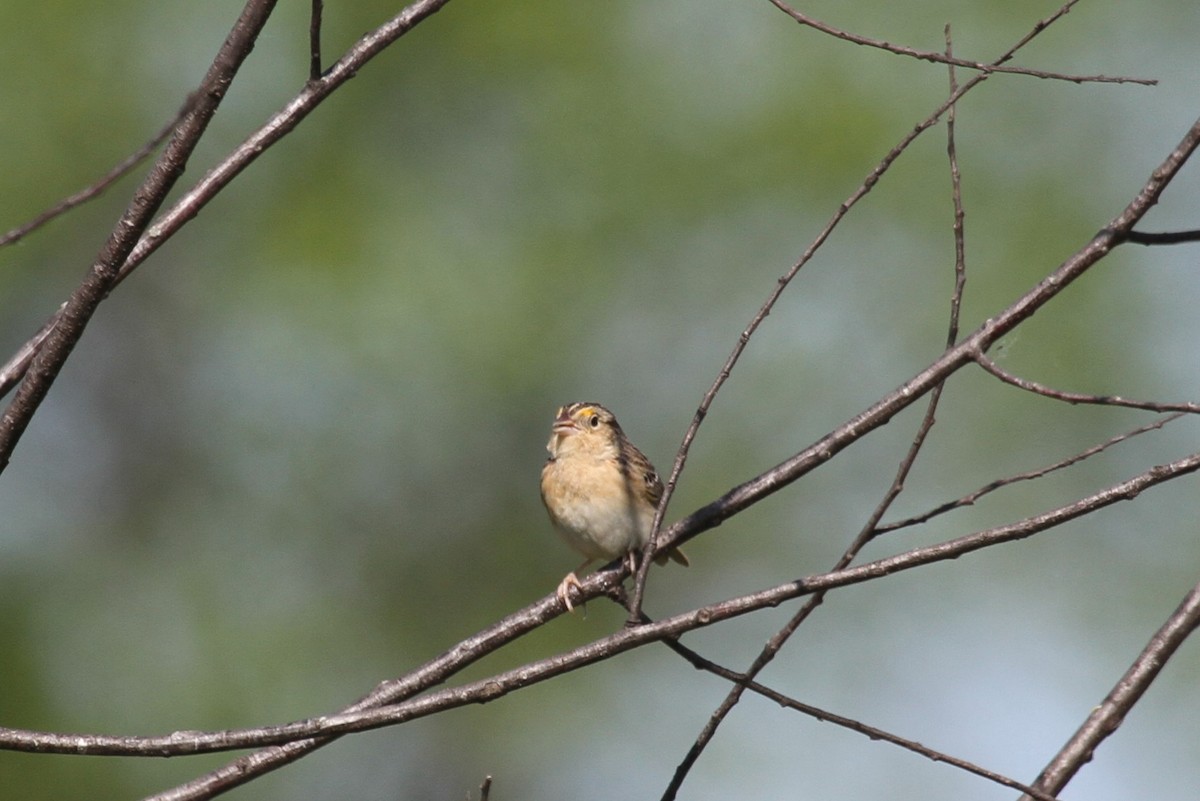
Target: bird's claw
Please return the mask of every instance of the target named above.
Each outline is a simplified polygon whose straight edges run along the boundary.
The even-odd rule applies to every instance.
[[[573,588],[582,595],[582,585],[575,573],[571,572],[566,575],[559,585],[555,593],[558,598],[565,606],[569,612],[573,612],[574,608],[570,598],[570,590]]]

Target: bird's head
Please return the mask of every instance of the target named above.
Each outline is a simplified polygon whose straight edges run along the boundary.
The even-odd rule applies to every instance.
[[[560,407],[553,423],[551,436],[546,448],[552,458],[579,453],[603,454],[617,448],[622,434],[614,415],[601,404],[590,402],[576,402]]]

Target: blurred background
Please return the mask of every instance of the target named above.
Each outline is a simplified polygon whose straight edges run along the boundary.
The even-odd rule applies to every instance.
[[[104,303],[0,479],[0,724],[45,730],[140,734],[278,723],[334,710],[552,589],[578,558],[553,536],[537,495],[537,477],[554,408],[573,399],[603,401],[664,472],[700,398],[769,289],[882,156],[947,95],[946,69],[842,43],[799,26],[766,2],[501,3],[452,3],[375,61],[252,167]],[[1025,781],[1034,779],[1200,576],[1195,478],[1185,478],[1053,533],[833,594],[762,678],[782,691]],[[1057,71],[1159,78],[1156,88],[995,76],[961,103],[958,121],[969,265],[963,332],[1010,304],[1124,207],[1197,116],[1196,3],[1169,0],[1145,5],[1083,4],[1026,48],[1017,63]],[[801,274],[755,338],[702,428],[668,517],[677,518],[806,446],[935,359],[943,346],[954,259],[945,129],[920,138]],[[492,774],[492,799],[656,798],[727,688],[660,648],[647,648],[486,705],[344,740],[229,796],[259,799],[464,799]],[[0,230],[14,226],[96,178],[162,126],[202,76],[241,6],[237,1],[9,4],[3,13]],[[1124,247],[1068,290],[993,352],[1005,368],[1064,389],[1179,401],[1200,395],[1197,249]],[[921,412],[915,408],[823,468],[691,544],[692,568],[654,571],[646,609],[657,617],[829,568],[867,518],[911,440]],[[694,769],[680,798],[836,798],[1011,799],[1012,791],[747,696]],[[1000,477],[1048,464],[1154,418],[1149,413],[1056,405],[967,370],[948,387],[934,432],[893,517],[916,513]],[[1062,798],[1192,798],[1200,779],[1200,650],[1190,642]],[[0,255],[0,350],[6,359],[75,288],[144,171]],[[1049,509],[1197,449],[1197,426],[1183,420],[1075,467],[873,544],[871,559]],[[840,3],[815,0],[801,9],[846,30],[937,51],[950,21],[957,55],[991,60],[1057,7],[1053,2]],[[304,84],[309,3],[281,3],[179,186],[182,192]],[[231,758],[104,759],[0,753],[0,786],[11,799],[134,798],[183,782]],[[466,672],[471,679],[595,639],[621,625],[621,611],[596,601]],[[742,670],[794,605],[687,636],[686,644]],[[370,0],[325,8],[327,63],[398,7]],[[1145,230],[1196,228],[1200,185],[1194,164],[1168,190]]]

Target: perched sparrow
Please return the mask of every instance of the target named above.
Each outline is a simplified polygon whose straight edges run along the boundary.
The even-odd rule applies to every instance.
[[[611,411],[596,403],[575,402],[558,409],[547,448],[549,457],[541,473],[541,495],[554,527],[568,544],[588,558],[563,579],[555,592],[569,610],[573,609],[569,596],[570,587],[580,588],[577,573],[596,560],[610,561],[627,556],[632,569],[634,556],[648,541],[663,488],[661,480],[647,457],[628,440]],[[667,554],[658,555],[655,561],[663,565],[669,557],[686,566],[689,562],[681,550],[673,549]]]

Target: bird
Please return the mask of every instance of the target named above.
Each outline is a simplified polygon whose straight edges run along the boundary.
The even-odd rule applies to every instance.
[[[549,456],[541,472],[540,493],[553,526],[567,544],[587,558],[582,564],[565,576],[555,593],[569,611],[573,611],[569,590],[582,587],[577,574],[597,560],[626,559],[632,571],[637,555],[649,540],[664,485],[649,459],[628,439],[612,412],[597,402],[574,402],[558,408],[546,448]],[[687,567],[688,559],[678,547],[655,557],[657,564],[665,564],[669,558]]]

